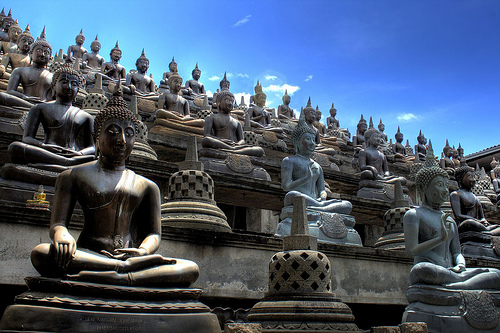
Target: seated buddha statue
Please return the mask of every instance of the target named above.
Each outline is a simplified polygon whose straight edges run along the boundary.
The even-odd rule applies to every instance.
[[[80,33],[76,36],[75,40],[76,44],[68,47],[67,56],[70,57],[78,58],[83,59],[84,55],[89,52],[83,47],[83,44],[85,40],[85,38],[83,34],[83,30],[81,29]]]
[[[486,220],[481,203],[474,193],[470,192],[476,183],[476,176],[473,168],[465,164],[455,170],[455,177],[460,188],[450,194],[450,201],[454,216],[458,226],[458,230],[461,235],[468,231],[467,239],[475,241],[489,243],[492,236],[500,236],[500,225],[491,224]]]
[[[410,285],[421,284],[440,286],[451,289],[498,289],[500,285],[500,271],[496,269],[486,268],[467,269],[464,257],[461,252],[457,225],[448,213],[441,212],[441,206],[448,198],[448,173],[438,166],[430,147],[424,167],[419,170],[416,175],[416,183],[422,198],[422,204],[406,212],[403,219],[406,251],[409,255],[414,256],[414,265],[410,272]]]
[[[162,80],[160,81],[159,92],[162,93],[169,90],[168,79],[171,75],[175,74],[179,75],[178,72],[178,67],[174,57],[173,57],[171,62],[169,64],[169,72],[165,72],[164,71]]]
[[[8,153],[12,162],[18,164],[29,164],[35,167],[57,171],[65,170],[69,166],[88,162],[94,159],[95,150],[92,137],[93,119],[91,115],[72,105],[72,103],[78,92],[80,81],[79,73],[73,67],[71,63],[66,63],[57,70],[52,79],[52,88],[55,93],[56,100],[51,102],[37,104],[29,110],[24,131],[22,142],[14,142],[9,145]],[[40,124],[44,130],[44,138],[41,142],[36,136]],[[83,142],[78,141],[80,137]]]
[[[29,54],[31,45],[33,44],[34,40],[30,32],[29,25],[28,25],[23,33],[20,34],[17,40],[17,48],[16,52],[8,53],[4,55],[3,60],[3,65],[8,71],[9,67],[13,70],[19,67],[27,67],[30,65],[31,59]]]
[[[296,121],[295,116],[293,110],[289,105],[291,101],[291,97],[287,94],[287,90],[285,90],[285,93],[282,98],[283,104],[278,106],[278,119],[287,121],[292,120]]]
[[[385,141],[383,142],[388,142],[388,140],[387,136],[384,132],[385,128],[385,126],[382,122],[382,119],[380,119],[380,121],[378,125],[378,129],[382,138]]]
[[[0,37],[0,41],[4,41],[8,42],[9,40],[8,32],[10,27],[15,23],[15,20],[13,19],[11,10],[9,10],[9,12],[7,16],[2,19],[1,26]]]
[[[365,133],[367,129],[367,123],[365,119],[364,120],[363,115],[362,114],[357,126],[356,134],[353,138],[353,145],[356,146],[362,146],[365,142]]]
[[[168,79],[169,90],[164,92],[159,98],[158,103],[158,109],[156,113],[157,118],[155,122],[156,125],[164,126],[187,131],[200,134],[203,134],[204,120],[191,117],[189,105],[188,101],[179,94],[182,86],[182,78],[177,74],[173,74]]]
[[[257,91],[254,97],[255,104],[251,104],[247,111],[250,121],[252,127],[259,129],[271,131],[278,133],[282,133],[283,129],[279,127],[275,127],[271,125],[271,118],[272,110],[265,106],[267,97],[263,91]]]
[[[145,55],[144,48],[140,57],[136,60],[136,64],[137,72],[129,73],[127,74],[125,83],[125,87],[131,93],[135,93],[141,96],[155,96],[155,82],[151,77],[146,74],[149,67],[149,59]],[[130,87],[133,85],[133,89]]]
[[[52,49],[50,45],[45,39],[45,30],[43,30],[41,36],[31,45],[30,52],[30,56],[33,64],[29,67],[19,67],[13,70],[10,77],[6,93],[0,92],[0,105],[13,106],[30,107],[37,103],[43,102],[50,99],[50,90],[52,82],[52,74],[45,68],[51,57]],[[24,92],[16,91],[20,83]]]
[[[192,80],[188,80],[185,84],[185,88],[187,89],[188,95],[193,97],[202,98],[206,95],[205,87],[204,86],[199,80],[201,76],[201,71],[198,66],[197,62],[196,65],[192,72]]]
[[[219,112],[211,115],[205,118],[204,133],[204,137],[201,143],[204,148],[208,148],[219,149],[237,154],[247,155],[260,157],[264,155],[264,151],[261,147],[255,146],[250,146],[245,144],[242,126],[240,122],[233,118],[230,114],[234,104],[234,95],[226,89],[218,94],[217,101]]]
[[[322,114],[320,110],[319,111],[319,106],[317,106],[315,112],[315,122],[313,123],[314,127],[316,127],[320,135],[321,136],[327,135],[326,134],[326,127],[321,121]]]
[[[407,155],[405,147],[402,143],[403,139],[404,138],[403,133],[400,132],[400,128],[398,125],[398,129],[396,135],[395,133],[395,138],[396,142],[393,144],[392,149],[394,156],[394,157],[395,162],[400,162],[405,163],[407,160],[412,159]]]
[[[19,26],[17,20],[9,27],[8,32],[9,41],[3,41],[0,45],[0,53],[6,54],[9,53],[14,53],[17,51],[18,47],[17,42],[18,44],[18,39],[22,32],[23,32],[21,28]]]
[[[195,262],[179,259],[167,258],[155,253],[159,249],[161,232],[160,193],[158,186],[153,182],[125,168],[125,161],[132,151],[138,128],[138,122],[134,114],[130,112],[121,96],[115,96],[95,118],[94,136],[98,145],[99,156],[97,161],[73,168],[62,173],[57,181],[50,225],[51,244],[46,243],[36,246],[32,252],[32,263],[42,276],[55,277],[64,277],[74,280],[117,285],[171,287],[186,287],[193,283],[199,275],[198,267]],[[78,201],[84,213],[84,222],[83,229],[77,242],[68,230],[74,205]]]
[[[498,206],[500,203],[500,165],[496,165],[491,172],[492,176],[492,182],[493,188],[496,194],[496,205]]]
[[[401,181],[401,185],[405,185],[407,181],[404,177],[398,177],[390,174],[386,157],[383,153],[378,150],[383,141],[382,137],[379,131],[372,127],[364,133],[366,140],[366,147],[360,150],[359,155],[359,165],[361,172],[360,177],[362,182],[365,180],[378,181],[390,183],[394,183],[398,180]]]
[[[326,120],[327,128],[327,135],[328,133],[331,137],[333,135],[332,130],[335,130],[335,136],[345,141],[345,142],[349,142],[350,140],[350,134],[348,130],[349,129],[340,128],[339,120],[337,118],[336,120],[337,109],[335,108],[333,102],[332,105],[329,111],[330,115]]]
[[[100,42],[98,41],[98,37],[97,34],[95,39],[91,44],[91,51],[90,53],[88,52],[83,55],[82,62],[84,68],[89,67],[92,69],[97,70],[101,68],[104,63],[104,59],[99,53],[101,46]]]
[[[446,171],[451,179],[455,180],[455,164],[451,159],[453,153],[452,149],[453,148],[449,146],[448,140],[446,140],[446,144],[444,148],[443,149],[443,159],[442,157],[439,163],[440,167]]]
[[[312,106],[310,96],[309,98],[306,107],[301,110],[304,115],[304,120],[307,125],[315,132],[315,142],[316,146],[315,148],[315,152],[330,155],[336,154],[336,149],[332,148],[322,145],[322,139],[319,130],[315,127],[315,123],[318,123],[316,110]],[[337,146],[336,142],[336,138],[326,138],[325,142],[330,145]]]
[[[115,80],[126,79],[126,71],[125,67],[118,63],[122,56],[122,52],[119,46],[117,40],[115,47],[111,50],[110,55],[111,61],[103,63],[101,67],[101,73],[106,77]]]
[[[416,158],[417,161],[424,162],[427,150],[426,144],[427,140],[420,130],[417,140],[418,142],[416,146],[415,144],[415,151],[414,151]]]
[[[338,119],[336,119],[337,109],[335,108],[333,102],[332,105],[329,111],[330,115],[326,120],[328,129],[335,129],[340,128]]]

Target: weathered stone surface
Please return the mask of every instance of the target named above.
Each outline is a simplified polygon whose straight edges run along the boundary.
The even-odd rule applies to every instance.
[[[403,323],[399,325],[399,330],[400,328],[401,333],[426,333],[428,332],[427,325],[425,322],[415,322],[411,323]]]
[[[259,323],[229,323],[225,325],[224,329],[224,333],[259,333],[263,332],[262,327]]]

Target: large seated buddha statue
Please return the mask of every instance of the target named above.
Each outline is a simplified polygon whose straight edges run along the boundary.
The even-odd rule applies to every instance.
[[[115,80],[120,80],[126,78],[126,71],[125,67],[118,63],[122,56],[122,52],[119,46],[117,40],[115,47],[111,49],[110,54],[110,59],[111,61],[103,63],[101,67],[101,72],[105,78]]]
[[[160,97],[158,101],[158,108],[156,115],[155,125],[163,126],[179,130],[203,135],[204,120],[193,118],[190,114],[189,102],[179,94],[182,86],[182,78],[177,74],[172,74],[168,79],[169,90],[164,92]]]
[[[102,320],[113,327],[112,331],[132,330],[137,331],[202,332],[221,332],[215,315],[209,313],[209,308],[196,301],[201,290],[187,288],[199,277],[199,267],[194,261],[165,257],[155,253],[159,250],[161,238],[160,191],[156,184],[126,168],[125,163],[133,148],[136,137],[138,122],[134,114],[128,110],[124,100],[119,96],[115,96],[96,117],[94,131],[99,153],[98,160],[63,172],[57,182],[49,232],[52,243],[41,243],[34,248],[31,256],[33,265],[42,277],[28,279],[28,283],[34,279],[38,283],[29,286],[45,297],[57,297],[69,300],[78,299],[85,307],[70,307],[32,297],[31,308],[38,320],[29,320],[26,315],[13,323],[6,319],[17,314],[22,305],[15,305],[8,309],[3,319],[15,328],[24,327],[31,331],[58,331],[63,325],[67,331],[98,331],[102,326]],[[76,242],[69,229],[73,209],[78,201],[84,214],[83,228]],[[125,322],[129,326],[119,326],[119,321]],[[53,324],[52,317],[57,318],[57,325]]]
[[[26,121],[22,142],[14,142],[9,145],[8,152],[10,158],[14,165],[8,164],[2,168],[2,176],[6,179],[18,179],[23,181],[34,182],[50,185],[54,185],[56,175],[52,175],[46,179],[32,168],[61,172],[71,166],[88,162],[93,160],[95,151],[92,137],[93,119],[91,115],[72,105],[79,88],[80,78],[78,73],[70,63],[66,63],[57,70],[52,79],[52,89],[55,93],[56,100],[51,102],[37,104],[30,109]],[[44,138],[41,142],[37,137],[37,132],[41,124],[44,131]],[[18,165],[28,165],[31,169],[25,170]]]
[[[31,67],[19,67],[13,70],[10,77],[6,93],[0,91],[0,105],[11,106],[17,106],[29,108],[35,104],[49,100],[51,97],[50,91],[52,80],[52,74],[45,68],[49,61],[52,51],[50,44],[45,39],[45,28],[40,37],[31,45],[30,52],[32,63]],[[20,83],[24,92],[16,91]]]
[[[127,74],[124,88],[130,88],[126,90],[130,93],[134,93],[138,95],[143,97],[152,96],[156,96],[155,86],[155,82],[151,77],[146,74],[149,68],[149,59],[145,55],[145,51],[143,49],[140,57],[136,61],[136,66],[137,72],[132,72]]]
[[[476,195],[471,191],[476,182],[476,176],[473,168],[465,164],[455,170],[455,177],[460,188],[450,194],[450,199],[451,207],[457,223],[464,255],[475,257],[485,257],[500,260],[500,244],[497,240],[500,235],[500,225],[490,223],[486,220],[481,203]]]
[[[394,162],[405,163],[408,161],[413,161],[414,157],[415,156],[410,156],[407,154],[405,146],[402,144],[404,136],[402,132],[401,133],[400,128],[398,125],[398,129],[395,135],[395,139],[396,141],[392,146],[392,152],[394,156]]]
[[[188,93],[188,95],[198,98],[203,98],[206,94],[205,88],[203,84],[204,83],[199,82],[199,80],[201,76],[201,71],[198,66],[197,62],[196,65],[192,72],[192,80],[187,80],[185,84],[185,88],[187,89]]]
[[[315,138],[317,133],[306,122],[305,108],[301,113],[298,124],[293,130],[292,138],[295,151],[295,155],[284,158],[281,164],[281,186],[287,193],[284,199],[284,206],[280,216],[282,220],[278,226],[276,235],[281,237],[290,235],[291,220],[293,212],[294,197],[303,196],[306,202],[309,225],[309,233],[317,237],[319,241],[342,244],[355,245],[361,245],[360,237],[353,228],[355,221],[353,217],[349,215],[352,209],[351,202],[337,199],[327,199],[328,195],[326,190],[322,167],[311,158],[316,146]]]
[[[403,217],[406,253],[414,257],[414,265],[410,272],[410,286],[406,294],[409,304],[403,316],[403,322],[426,322],[430,332],[479,332],[483,330],[499,331],[498,305],[500,298],[500,270],[490,268],[466,268],[466,262],[460,250],[459,234],[457,225],[449,215],[441,210],[441,206],[448,198],[448,173],[437,165],[431,145],[429,145],[425,166],[416,173],[416,183],[422,198],[422,204],[409,210]]]
[[[101,48],[101,44],[98,39],[98,38],[97,34],[95,39],[91,44],[91,51],[90,53],[88,52],[84,54],[82,59],[83,63],[82,64],[84,68],[88,67],[93,70],[98,70],[101,68],[105,61],[103,57],[99,54],[99,52]]]
[[[218,149],[223,151],[232,153],[259,157],[264,155],[264,151],[261,147],[246,145],[244,140],[243,129],[241,123],[230,115],[230,111],[233,109],[234,101],[234,95],[227,90],[218,93],[217,102],[219,112],[211,115],[205,118],[204,133],[204,137],[202,141],[202,147],[207,148]]]
[[[364,134],[365,139],[366,137],[366,147],[360,150],[359,154],[360,180],[357,196],[367,198],[389,201],[393,199],[387,196],[388,192],[394,192],[392,191],[388,191],[385,187],[388,185],[393,186],[396,181],[400,181],[402,186],[406,185],[407,181],[404,177],[395,176],[390,174],[386,156],[378,149],[383,141],[383,140],[379,131],[371,126]]]
[[[83,47],[83,43],[85,42],[85,37],[83,34],[83,29],[81,29],[80,33],[76,36],[75,41],[76,45],[71,45],[68,47],[67,54],[68,57],[72,57],[76,58],[83,59],[84,55],[89,52]]]

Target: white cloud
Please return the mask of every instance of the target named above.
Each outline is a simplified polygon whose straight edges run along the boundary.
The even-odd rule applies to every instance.
[[[269,75],[265,76],[265,79],[268,80],[274,80],[278,79],[278,77],[273,75]]]
[[[412,113],[404,113],[406,114],[401,114],[397,116],[398,121],[403,122],[409,122],[415,120],[415,121],[420,119],[420,118]]]
[[[240,104],[241,102],[241,98],[243,95],[245,102],[245,104],[248,105],[249,103],[251,94],[247,93],[236,93],[234,94],[236,103]]]
[[[206,90],[206,93],[208,97],[213,97],[213,92],[209,90]]]
[[[240,73],[235,74],[239,77],[244,78],[249,78],[249,75],[245,73],[246,74]]]
[[[208,80],[213,81],[215,81],[221,79],[219,76],[214,76],[216,75],[213,76],[209,78],[208,79]]]
[[[282,85],[272,85],[264,87],[263,86],[263,91],[266,92],[271,92],[278,93],[282,95],[284,94],[284,93],[286,89],[289,96],[293,95],[296,91],[300,90],[300,86],[293,86],[288,84],[284,84]]]
[[[307,82],[311,80],[312,80],[313,76],[314,75],[308,75],[305,80]]]
[[[226,76],[228,79],[233,77],[234,75],[234,74],[229,72],[225,74],[227,75]]]
[[[234,24],[233,23],[233,27],[236,27],[244,24],[248,22],[250,19],[252,15],[248,15],[238,21]]]

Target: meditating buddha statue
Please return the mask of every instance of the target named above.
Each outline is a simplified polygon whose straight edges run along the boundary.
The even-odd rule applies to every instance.
[[[317,133],[311,126],[306,123],[306,113],[304,109],[301,113],[298,123],[292,133],[292,139],[296,155],[283,158],[281,165],[281,186],[287,193],[284,199],[284,207],[281,213],[282,222],[278,225],[277,235],[286,236],[290,234],[290,229],[294,198],[298,196],[303,196],[306,202],[310,234],[317,236],[319,241],[357,245],[362,245],[359,236],[352,228],[355,223],[353,218],[349,215],[352,209],[351,202],[337,199],[328,199],[324,179],[322,167],[316,162],[311,157],[315,150],[316,146],[315,138]],[[335,234],[333,224],[342,232]]]
[[[217,103],[216,104],[218,93],[226,90],[229,91],[230,86],[230,82],[227,78],[226,72],[225,71],[223,78],[220,82],[219,84],[220,86],[220,91],[218,88],[217,90],[213,95],[213,100],[212,111],[216,113],[218,108]]]
[[[329,111],[330,115],[327,119],[326,121],[327,123],[327,128],[330,129],[336,129],[340,127],[339,124],[339,122],[335,117],[337,113],[337,109],[335,108],[333,102],[332,105]]]
[[[17,48],[16,52],[8,53],[4,55],[2,64],[8,72],[9,67],[13,70],[19,67],[27,67],[30,65],[31,59],[29,54],[31,45],[33,44],[34,40],[30,32],[29,26],[28,24],[24,32],[20,34],[17,40]]]
[[[95,39],[91,44],[91,51],[90,53],[88,52],[84,54],[82,59],[84,68],[85,67],[89,67],[94,70],[97,70],[101,68],[105,61],[103,57],[99,54],[99,52],[101,48],[101,44],[98,39],[98,38],[97,34]]]
[[[178,69],[177,64],[175,61],[174,56],[169,64],[169,72],[165,72],[164,71],[162,80],[160,81],[159,92],[160,93],[164,93],[164,92],[169,90],[168,79],[171,75],[175,74],[179,75],[178,73]]]
[[[321,122],[322,113],[319,109],[319,106],[317,106],[315,112],[315,121],[313,124],[316,128],[321,136],[327,135],[326,134],[326,126],[322,123]]]
[[[255,156],[259,157],[264,155],[264,151],[261,147],[246,145],[243,134],[243,130],[240,122],[233,118],[230,114],[234,104],[234,95],[226,89],[218,94],[217,101],[219,112],[211,115],[205,118],[204,133],[204,137],[201,143],[204,148],[219,149],[237,154]]]
[[[422,162],[424,162],[426,157],[427,150],[426,143],[427,145],[427,140],[420,130],[418,137],[417,138],[418,143],[415,146],[415,152],[416,160]]]
[[[265,93],[257,88],[254,98],[255,104],[251,104],[247,111],[248,115],[250,119],[251,126],[258,129],[270,131],[278,133],[282,133],[283,129],[280,127],[275,127],[271,125],[271,116],[274,110],[269,108],[265,106],[267,97]]]
[[[201,71],[198,66],[198,62],[192,72],[192,78],[194,79],[186,81],[185,86],[185,87],[188,91],[188,95],[198,98],[203,98],[206,94],[205,88],[204,86],[199,80],[201,76]]]
[[[282,98],[283,104],[278,106],[278,119],[287,121],[292,120],[296,121],[295,116],[293,110],[289,105],[291,101],[291,97],[287,94],[287,90],[285,90],[285,93]]]
[[[126,79],[125,86],[131,89],[129,93],[135,93],[143,97],[156,95],[155,88],[155,82],[151,77],[146,74],[149,67],[149,59],[145,55],[144,48],[140,57],[136,60],[136,64],[137,72],[132,72],[127,74]]]
[[[14,142],[9,145],[8,152],[10,158],[13,163],[30,166],[34,168],[60,172],[71,166],[88,162],[94,159],[95,150],[92,137],[93,119],[91,115],[72,105],[74,99],[79,89],[80,79],[78,72],[74,70],[71,63],[66,63],[57,70],[52,79],[52,89],[55,93],[55,101],[37,104],[30,109],[27,117],[22,142]],[[41,142],[36,136],[40,124],[44,130],[44,138]],[[8,164],[1,170],[4,176],[10,168],[16,167]],[[19,180],[27,181],[34,180],[29,173]]]
[[[14,24],[15,21],[12,16],[12,12],[10,9],[9,12],[7,16],[3,18],[2,22],[1,23],[2,31],[0,31],[0,40],[8,42],[9,40],[8,32],[10,27]]]
[[[32,63],[31,67],[19,67],[13,70],[10,77],[6,93],[0,92],[0,104],[8,106],[18,106],[30,108],[34,103],[38,103],[50,100],[50,89],[52,82],[52,74],[45,68],[51,57],[52,49],[50,45],[45,38],[45,27],[39,38],[31,45],[30,52]],[[16,91],[20,83],[24,92]]]
[[[388,142],[388,140],[387,136],[384,132],[385,128],[385,126],[382,122],[382,119],[380,119],[380,121],[378,125],[378,129],[382,138],[385,141],[383,142]]]
[[[160,243],[160,191],[155,183],[125,168],[125,161],[132,151],[137,131],[138,122],[134,114],[130,112],[121,96],[115,96],[95,118],[94,136],[98,147],[99,157],[97,161],[73,168],[62,173],[57,181],[50,225],[50,234],[53,244],[40,244],[32,251],[32,263],[42,276],[57,277],[65,276],[71,280],[85,281],[118,285],[138,286],[187,287],[197,279],[199,272],[197,264],[187,260],[166,258],[154,253],[158,250]],[[68,230],[72,212],[77,200],[84,212],[84,226],[77,243]]]
[[[158,101],[158,109],[156,113],[156,118],[155,125],[158,125],[198,134],[203,134],[204,120],[191,117],[188,101],[179,94],[182,86],[182,78],[177,74],[172,74],[168,79],[169,90],[164,92],[160,97]]]
[[[339,139],[341,139],[346,143],[350,141],[350,134],[348,130],[349,129],[340,128],[339,121],[340,120],[336,119],[337,109],[335,108],[333,102],[332,105],[329,111],[330,115],[326,120],[327,128],[327,134],[330,136],[334,136],[338,138]]]
[[[353,145],[356,146],[361,147],[365,142],[365,133],[367,129],[367,123],[365,119],[364,120],[363,115],[362,114],[357,126],[356,134],[353,138]]]
[[[441,212],[441,206],[448,198],[448,173],[437,165],[430,143],[425,164],[416,174],[416,184],[422,199],[422,205],[411,209],[403,217],[406,253],[414,257],[414,265],[410,272],[410,286],[407,292],[407,297],[410,303],[403,316],[403,322],[426,322],[429,326],[429,331],[436,332],[450,331],[457,332],[471,332],[473,328],[480,329],[476,325],[483,326],[483,329],[492,329],[498,326],[498,313],[490,298],[480,289],[500,289],[500,270],[490,268],[466,268],[466,262],[461,252],[457,225],[448,213]],[[472,319],[478,315],[485,320],[478,322]],[[483,317],[488,311],[494,312]]]
[[[17,20],[10,26],[8,30],[8,34],[9,40],[7,41],[3,41],[0,45],[0,53],[6,54],[9,53],[15,53],[18,49],[18,44],[17,46],[19,36],[20,36],[23,31],[22,30],[19,26]]]
[[[409,160],[413,160],[415,158],[412,156],[408,156],[405,146],[402,144],[404,136],[400,131],[400,127],[398,125],[398,129],[395,135],[395,139],[396,141],[392,146],[392,151],[394,155],[394,161],[396,162],[405,163]]]
[[[492,171],[491,171],[493,179],[492,178],[492,183],[494,191],[496,194],[496,205],[499,206],[500,204],[500,165],[496,165]]]
[[[126,71],[125,67],[118,63],[122,56],[122,52],[119,46],[117,40],[115,47],[111,50],[110,55],[111,61],[103,63],[101,67],[101,72],[106,78],[110,78],[114,80],[126,79]]]
[[[83,34],[83,29],[81,29],[80,33],[77,35],[75,39],[76,45],[72,45],[68,47],[67,56],[70,57],[78,58],[83,59],[84,55],[89,52],[83,47],[83,44],[85,40],[85,38]]]
[[[453,152],[451,145],[450,147],[447,138],[445,147],[443,149],[443,159],[442,157],[439,163],[440,167],[446,171],[451,179],[454,180],[455,178],[455,164],[451,159]]]

